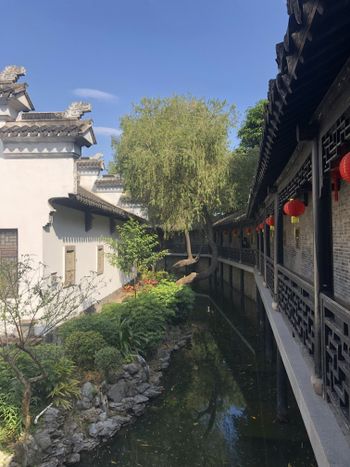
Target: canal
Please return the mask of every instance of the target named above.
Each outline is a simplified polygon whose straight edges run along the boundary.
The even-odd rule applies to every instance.
[[[191,318],[193,337],[191,344],[174,355],[170,366],[165,375],[163,383],[166,389],[162,396],[149,407],[146,413],[131,426],[119,432],[114,440],[94,452],[83,455],[80,467],[134,466],[153,467],[237,466],[242,467],[312,467],[317,465],[297,405],[289,389],[289,423],[282,424],[276,421],[276,396],[275,349],[267,351],[256,309],[256,304],[248,299],[239,297],[234,291],[220,289],[219,293],[198,296],[195,309]]]

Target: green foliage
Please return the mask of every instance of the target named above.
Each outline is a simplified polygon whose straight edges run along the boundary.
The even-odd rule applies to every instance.
[[[235,106],[228,107],[225,101],[197,99],[191,97],[175,96],[170,98],[158,99],[143,99],[139,105],[135,105],[132,113],[123,117],[121,121],[122,137],[114,143],[116,168],[123,176],[126,188],[130,192],[131,198],[147,208],[150,220],[158,224],[166,231],[183,231],[198,223],[204,223],[204,213],[214,214],[222,210],[227,203],[227,197],[221,195],[227,192],[229,151],[228,135],[236,120]]]
[[[21,417],[21,412],[19,407],[13,404],[8,394],[0,393],[0,446],[5,445],[13,441],[15,441],[16,437],[20,434],[22,422]]]
[[[57,383],[53,388],[49,394],[49,398],[51,398],[55,406],[63,408],[67,410],[72,408],[73,404],[73,399],[77,399],[80,395],[80,391],[79,380],[72,378],[68,380],[63,380]]]
[[[248,108],[246,114],[245,119],[238,132],[238,136],[240,139],[240,147],[245,149],[249,149],[259,147],[261,141],[264,125],[265,109],[266,111],[267,100],[263,99],[256,103],[255,106]]]
[[[106,346],[106,342],[100,333],[92,330],[90,331],[76,331],[68,336],[64,343],[67,355],[69,355],[78,366],[84,369],[90,369],[94,367],[95,355],[97,351]]]
[[[177,323],[185,320],[193,306],[194,300],[194,292],[188,287],[179,285],[167,280],[162,280],[156,287],[152,287],[141,293],[136,297],[119,304],[112,303],[104,305],[101,313],[82,316],[64,324],[58,332],[66,344],[73,334],[91,332],[98,332],[109,346],[115,347],[124,357],[133,352],[139,352],[145,354],[151,353],[163,339],[167,323]]]
[[[246,209],[250,190],[256,169],[259,153],[259,148],[258,147],[251,149],[246,149],[238,148],[233,153],[230,165],[230,169],[232,181],[231,189],[233,194],[234,203],[233,204],[233,210],[238,211]]]
[[[144,272],[155,266],[157,262],[167,255],[167,250],[159,251],[154,251],[159,246],[158,235],[148,231],[146,226],[141,224],[134,219],[130,219],[121,226],[117,226],[118,240],[112,239],[106,239],[107,244],[111,247],[112,253],[108,253],[107,256],[111,264],[118,267],[125,273],[130,274],[133,272]]]
[[[95,355],[95,364],[96,368],[102,372],[107,381],[109,380],[110,374],[112,371],[116,371],[121,365],[123,361],[122,355],[115,347],[108,346],[99,350]]]
[[[155,298],[164,308],[173,311],[168,314],[168,322],[177,323],[185,321],[188,317],[191,310],[192,310],[195,298],[194,292],[190,287],[179,285],[171,281],[163,280],[158,286],[151,289],[148,292],[150,296]]]

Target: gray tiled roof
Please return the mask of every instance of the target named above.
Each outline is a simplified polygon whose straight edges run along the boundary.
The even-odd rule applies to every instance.
[[[77,165],[78,171],[84,169],[91,169],[102,170],[104,166],[103,160],[98,158],[88,157],[82,157],[77,160]]]
[[[0,128],[0,137],[39,137],[52,136],[83,136],[88,130],[92,128],[92,124],[91,120],[61,120],[39,121],[28,121],[18,120],[13,122],[7,122],[4,126]]]
[[[68,197],[60,198],[55,198],[49,199],[50,203],[54,203],[75,209],[84,210],[84,211],[88,210],[93,213],[117,218],[122,220],[126,220],[132,218],[139,220],[141,222],[145,222],[143,219],[116,206],[104,200],[78,185],[77,193],[70,193]]]
[[[117,175],[104,175],[100,178],[99,178],[95,181],[95,185],[97,188],[108,187],[112,187],[119,186],[123,185],[123,181],[120,175],[116,174]]]

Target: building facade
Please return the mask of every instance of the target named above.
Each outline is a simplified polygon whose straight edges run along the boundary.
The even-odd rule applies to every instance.
[[[97,273],[100,279],[99,298],[107,297],[122,286],[129,278],[110,265],[106,257],[104,238],[115,236],[115,226],[136,215],[118,206],[123,190],[120,178],[116,176],[106,176],[100,175],[104,168],[102,156],[98,154],[90,158],[82,157],[82,149],[96,143],[91,121],[81,117],[91,110],[89,104],[74,103],[64,112],[35,112],[27,90],[27,85],[17,81],[26,71],[21,67],[10,66],[0,73],[0,197],[1,201],[0,218],[0,259],[4,258],[17,260],[26,255],[30,255],[34,261],[45,264],[46,270],[54,279],[60,277],[66,285],[77,283],[92,272]]]

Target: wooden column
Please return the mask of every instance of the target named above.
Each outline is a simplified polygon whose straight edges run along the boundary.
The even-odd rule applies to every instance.
[[[243,295],[244,295],[244,270],[242,269],[240,269],[240,294]]]
[[[314,317],[315,339],[314,359],[315,365],[315,376],[322,379],[322,360],[321,337],[322,332],[320,294],[322,292],[327,292],[331,294],[333,291],[333,269],[332,246],[332,225],[331,202],[331,183],[329,174],[325,174],[321,184],[322,168],[322,155],[319,150],[318,139],[316,135],[312,143],[312,193],[313,215],[313,247],[314,287]]]
[[[258,262],[258,269],[260,275],[261,273],[262,266],[261,261],[261,254],[262,250],[261,245],[262,245],[261,236],[261,231],[259,230],[257,234],[258,246],[258,259],[257,264]]]
[[[229,265],[229,280],[230,288],[233,288],[233,269],[232,265]]]
[[[264,280],[266,284],[267,278],[267,272],[266,259],[268,250],[267,247],[267,243],[268,235],[267,230],[268,232],[268,227],[266,223],[264,223],[263,234],[262,232],[263,238],[263,243],[264,257],[263,255],[264,261]]]
[[[283,215],[279,208],[279,195],[280,194],[276,193],[274,199],[274,219],[275,223],[274,238],[273,246],[274,250],[274,305],[277,309],[278,299],[278,264],[283,264]]]

